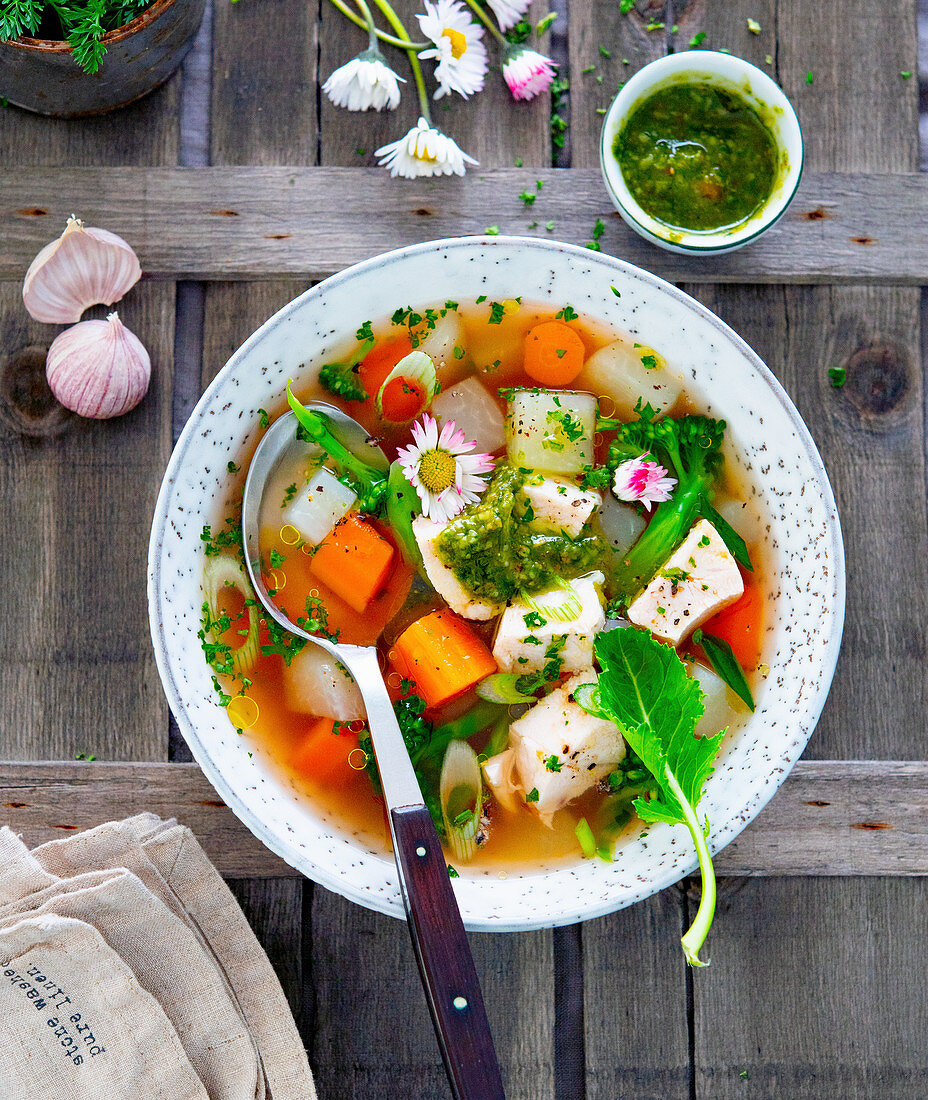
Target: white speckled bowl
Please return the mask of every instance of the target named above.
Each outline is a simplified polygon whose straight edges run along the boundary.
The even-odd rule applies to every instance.
[[[832,678],[843,626],[845,572],[839,523],[832,493],[817,450],[798,413],[770,371],[741,339],[705,308],[669,284],[620,260],[577,247],[539,240],[497,237],[458,239],[420,244],[366,261],[312,288],[271,318],[235,353],[198,403],[174,451],[156,505],[148,560],[150,622],[158,666],[171,707],[196,758],[223,799],[268,847],[315,881],[365,906],[401,917],[403,911],[391,855],[373,851],[298,795],[251,743],[237,735],[213,697],[209,673],[197,639],[203,560],[202,526],[220,520],[227,491],[226,465],[258,435],[258,409],[277,405],[288,377],[304,378],[338,341],[368,318],[384,318],[400,304],[425,305],[486,295],[496,301],[514,297],[571,306],[659,349],[706,410],[728,421],[735,462],[744,467],[762,513],[768,621],[762,658],[771,670],[757,690],[757,712],[727,739],[700,806],[712,822],[711,845],[717,850],[739,833],[772,796],[804,748],[821,712]],[[502,931],[552,926],[593,917],[635,903],[694,871],[697,859],[684,826],[658,825],[622,846],[613,865],[594,860],[537,867],[502,879],[494,872],[463,876],[453,884],[469,929]]]

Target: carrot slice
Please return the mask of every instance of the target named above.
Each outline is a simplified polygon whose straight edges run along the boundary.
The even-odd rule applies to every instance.
[[[348,762],[348,756],[358,745],[358,735],[343,725],[341,733],[335,734],[333,718],[314,718],[291,755],[291,767],[299,774],[322,782],[345,781],[350,777],[352,770]]]
[[[741,666],[748,671],[756,668],[760,660],[763,636],[763,595],[758,586],[750,577],[746,577],[744,593],[737,601],[704,624],[704,632],[720,638],[728,642]]]
[[[394,644],[392,657],[399,673],[416,682],[418,692],[430,708],[436,708],[468,691],[480,681],[497,670],[497,664],[486,645],[461,618],[449,610],[443,609],[426,615],[407,628]]]
[[[377,343],[359,364],[359,375],[361,383],[368,394],[371,402],[394,367],[413,350],[412,341],[407,335]]]
[[[585,353],[584,345],[578,334],[565,323],[558,321],[548,321],[534,327],[527,333],[525,345],[524,368],[527,374],[536,381],[547,386],[562,386],[570,384],[582,370]]]
[[[349,513],[319,545],[311,559],[310,571],[354,609],[362,613],[387,582],[395,555],[394,547],[356,513]]]

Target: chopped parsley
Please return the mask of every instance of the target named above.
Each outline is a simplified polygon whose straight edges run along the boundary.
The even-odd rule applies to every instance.
[[[531,205],[535,202],[537,196],[536,193],[526,190],[525,190],[519,194],[518,197],[523,203],[527,207]]]
[[[643,366],[647,369],[655,369],[658,365],[655,355],[643,355],[640,360]]]
[[[488,323],[498,325],[501,323],[505,314],[505,308],[503,304],[498,302],[490,302],[490,314]]]
[[[525,626],[531,629],[544,627],[547,621],[536,611],[531,611],[524,616]]]
[[[544,764],[547,771],[558,773],[562,770],[562,763],[556,755],[553,754],[544,760]]]
[[[297,487],[296,483],[292,483],[286,488],[282,503],[282,507],[292,502],[297,492]]]
[[[266,410],[262,408],[258,408],[259,420],[259,427],[264,428],[268,427],[270,422],[268,414]]]
[[[374,339],[372,328],[372,322],[367,319],[356,332],[356,338],[359,342],[363,342]]]
[[[700,31],[691,38],[688,44],[690,48],[698,48],[707,37],[707,32]]]
[[[842,367],[833,367],[828,369],[828,376],[833,388],[841,388],[845,384],[847,376],[846,368]]]
[[[526,795],[526,803],[537,803],[539,799],[539,792],[537,787],[533,787],[531,791]]]
[[[578,319],[579,315],[570,305],[567,305],[556,313],[556,318],[569,322]]]
[[[272,548],[269,557],[271,568],[279,568],[286,561],[286,557],[275,548]]]

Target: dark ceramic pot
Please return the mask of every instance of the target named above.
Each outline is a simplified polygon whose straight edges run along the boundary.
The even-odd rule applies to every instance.
[[[67,42],[26,38],[0,43],[0,95],[10,103],[41,114],[62,118],[70,118],[100,113],[126,105],[151,91],[167,79],[179,66],[192,45],[204,13],[206,0],[156,0],[131,22],[104,35],[106,53],[97,74],[84,73],[73,58]]]

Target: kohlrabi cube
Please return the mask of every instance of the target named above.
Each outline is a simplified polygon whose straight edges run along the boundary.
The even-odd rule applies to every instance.
[[[307,543],[314,546],[321,542],[352,507],[356,500],[356,494],[336,478],[332,472],[320,466],[310,477],[282,514],[282,522],[293,526]]]
[[[510,399],[507,420],[507,449],[510,460],[515,466],[574,476],[593,463],[593,443],[597,402],[592,394],[571,391],[533,390],[515,390]]]

